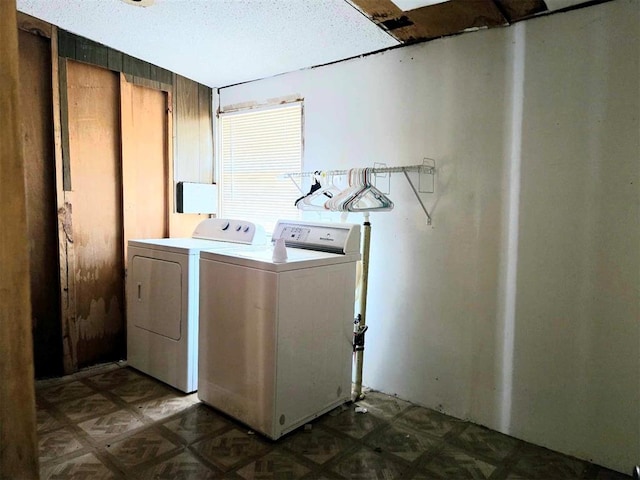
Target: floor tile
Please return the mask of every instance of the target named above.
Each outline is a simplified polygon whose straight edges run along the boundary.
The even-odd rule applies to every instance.
[[[171,480],[175,479],[186,480],[206,480],[219,478],[218,473],[205,465],[188,452],[181,452],[170,458],[148,468],[141,472],[136,472],[136,477],[142,480],[161,479]]]
[[[376,433],[376,435],[367,439],[366,443],[376,451],[382,451],[387,452],[411,462],[415,460],[426,452],[434,452],[443,447],[443,440],[425,433],[418,432],[399,426],[392,426]]]
[[[92,438],[101,443],[105,442],[124,433],[143,427],[145,424],[129,410],[119,410],[96,418],[87,420],[77,425],[88,434]]]
[[[73,421],[99,416],[116,410],[118,407],[115,403],[100,393],[97,393],[92,395],[69,401],[59,403],[57,407],[59,410],[63,411],[66,416]]]
[[[461,421],[438,412],[421,407],[412,407],[394,420],[394,424],[404,427],[428,433],[440,437],[444,436],[451,431],[454,427],[458,427],[462,425]]]
[[[596,480],[625,480],[630,478],[630,476],[604,468],[600,468],[595,477]]]
[[[93,453],[89,453],[51,466],[40,467],[40,480],[109,480],[118,478],[120,477],[109,470]]]
[[[132,380],[139,380],[146,377],[130,368],[120,368],[103,373],[91,376],[85,379],[90,383],[100,389],[111,389]]]
[[[403,474],[407,467],[401,464],[384,457],[380,454],[363,448],[346,457],[339,462],[333,469],[337,473],[346,479],[359,480],[390,480],[403,478]]]
[[[365,407],[372,414],[387,420],[391,419],[411,406],[411,403],[392,396],[386,395],[379,392],[371,391],[366,391],[363,399],[356,402],[359,406]]]
[[[336,435],[319,427],[315,427],[310,430],[299,430],[294,432],[282,440],[282,446],[318,464],[323,464],[351,446],[349,440],[345,437]]]
[[[275,441],[247,432],[247,427],[199,402],[196,394],[186,395],[146,375],[120,364],[111,364],[62,378],[36,382],[37,424],[42,478],[60,479],[220,479],[224,480],[271,479],[313,480],[380,479],[425,480],[429,479],[548,480],[552,479],[631,480],[628,476],[512,438],[502,434],[378,392],[365,390],[365,397],[354,404],[345,404]],[[366,408],[366,413],[357,413],[356,407]]]
[[[162,424],[167,428],[183,438],[187,444],[190,444],[206,435],[209,435],[219,431],[223,428],[230,426],[229,422],[212,409],[201,404],[194,405],[177,418]]]
[[[375,429],[385,424],[385,422],[377,417],[366,413],[359,413],[355,411],[355,405],[343,408],[341,407],[320,418],[317,423],[339,431],[355,438],[361,438],[368,434]]]
[[[451,446],[446,446],[424,463],[423,468],[428,478],[443,479],[487,479],[493,474],[497,467],[494,465],[471,456],[459,448]]]
[[[456,437],[451,441],[470,453],[496,460],[503,460],[513,453],[514,451],[522,442],[516,439],[477,425],[470,424]]]
[[[332,472],[311,472],[304,476],[302,480],[343,480],[344,477],[338,475]]]
[[[127,403],[133,403],[145,399],[169,395],[172,391],[170,388],[148,378],[141,377],[139,378],[134,378],[115,387],[110,390],[111,393],[119,397]]]
[[[134,466],[154,459],[165,453],[175,449],[177,451],[178,447],[168,440],[163,437],[153,429],[149,429],[135,433],[128,437],[111,444],[106,444],[106,451],[116,459],[120,463],[126,467]]]
[[[159,398],[144,401],[134,404],[140,413],[148,417],[152,420],[161,420],[185,410],[192,406],[195,402],[194,397],[189,395],[169,394]]]
[[[41,391],[39,391],[37,395],[41,397],[48,402],[52,403],[61,402],[77,399],[82,397],[86,397],[95,393],[95,390],[79,381],[71,381],[73,382],[64,383],[60,385],[52,386]]]
[[[307,473],[309,469],[300,463],[296,462],[294,458],[282,452],[272,451],[266,455],[237,470],[237,474],[246,480],[277,480],[282,479],[293,480],[297,480]]]
[[[265,454],[271,449],[270,444],[256,435],[250,435],[243,431],[234,429],[215,437],[206,439],[193,444],[191,448],[196,452],[215,465],[225,471],[238,464],[248,462],[255,458]]]
[[[39,433],[58,428],[64,425],[48,411],[44,409],[39,408],[36,412],[37,433]]]
[[[587,467],[587,463],[577,459],[563,455],[545,448],[535,446],[527,443],[525,447],[520,449],[519,455],[517,460],[513,467],[513,473],[531,477],[532,478],[551,478],[556,479],[581,478]]]
[[[63,428],[46,433],[40,435],[38,440],[39,448],[39,458],[41,463],[57,459],[65,455],[82,449],[84,446],[77,437],[75,433],[68,427]]]

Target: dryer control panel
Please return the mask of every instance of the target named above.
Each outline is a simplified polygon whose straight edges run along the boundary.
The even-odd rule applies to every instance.
[[[266,243],[266,236],[263,226],[244,220],[240,220],[217,218],[208,218],[199,223],[193,233],[191,237],[201,239],[246,244],[262,244]]]
[[[307,222],[296,220],[278,220],[273,233],[272,242],[279,238],[284,238],[287,247],[301,248],[341,254],[355,253],[360,251],[360,226],[356,224],[328,223]]]

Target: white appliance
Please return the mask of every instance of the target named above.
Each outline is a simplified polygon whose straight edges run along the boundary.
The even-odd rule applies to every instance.
[[[285,237],[287,261],[273,261],[273,246],[249,249],[201,252],[200,261],[200,280],[199,399],[273,439],[277,438],[350,399],[352,371],[352,346],[356,272],[356,264],[360,257],[360,225],[279,220],[272,238]]]
[[[128,245],[128,269],[126,281],[127,321],[127,360],[129,365],[178,389],[188,393],[197,390],[199,259],[200,252],[204,250],[221,250],[231,248],[249,248],[249,244],[266,243],[266,236],[262,227],[246,221],[211,218],[203,221],[197,226],[191,238],[170,238],[129,240]]]

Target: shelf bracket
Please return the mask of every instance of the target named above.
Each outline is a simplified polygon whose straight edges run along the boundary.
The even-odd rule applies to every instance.
[[[287,173],[289,174],[284,174],[285,177],[290,179],[301,194],[303,194],[305,193],[302,188],[301,184],[300,184],[293,178],[293,174]]]
[[[419,193],[409,175],[407,171],[403,170],[404,175],[408,182],[414,194],[425,214],[427,218],[427,225],[432,225],[432,219],[424,203],[421,198]]]

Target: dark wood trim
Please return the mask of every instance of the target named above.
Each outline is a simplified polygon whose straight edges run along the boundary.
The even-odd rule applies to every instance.
[[[543,12],[547,11],[547,6],[544,0],[493,0],[497,7],[508,21],[512,23],[522,20]]]
[[[117,72],[126,74],[129,82],[129,76],[165,85],[171,85],[173,81],[172,72],[99,43],[63,30],[58,29],[59,56],[65,58],[102,67]],[[154,86],[149,88],[158,88]]]
[[[63,191],[72,191],[70,164],[70,148],[69,144],[68,117],[67,79],[67,60],[59,56],[57,60],[58,65],[59,89],[59,99],[60,121],[61,131],[62,161]]]
[[[19,29],[37,35],[47,38],[51,38],[52,34],[52,25],[44,21],[28,15],[21,12],[17,12],[17,24]]]
[[[173,89],[173,85],[170,83],[164,83],[156,80],[152,80],[145,78],[136,76],[129,74],[122,74],[127,82],[136,85],[163,91],[166,92],[171,92]]]

